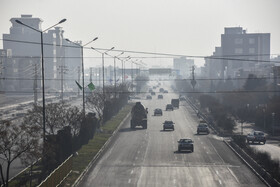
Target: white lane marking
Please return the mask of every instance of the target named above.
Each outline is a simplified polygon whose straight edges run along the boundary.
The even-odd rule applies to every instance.
[[[219,175],[219,173],[216,169],[216,174]]]
[[[222,183],[220,179],[219,180],[220,185],[222,185]]]
[[[135,157],[136,161],[138,158],[139,157]]]
[[[209,152],[206,152],[206,154],[209,154]]]
[[[131,183],[131,179],[130,180],[129,178],[128,183]]]
[[[130,174],[133,174],[134,170],[131,170]]]
[[[202,144],[203,144],[203,142],[199,142]]]
[[[176,184],[176,179],[173,179],[173,183]]]
[[[137,151],[137,154],[141,153],[139,152],[141,151]]]
[[[239,184],[239,181],[235,174],[233,172],[228,166],[227,168],[231,174],[235,179]]]
[[[135,163],[133,163],[133,166],[135,166]]]
[[[203,148],[206,149],[205,145]]]
[[[176,161],[177,160],[177,156],[175,156]]]

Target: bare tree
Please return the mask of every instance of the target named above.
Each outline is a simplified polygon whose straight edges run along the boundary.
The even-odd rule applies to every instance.
[[[83,118],[82,110],[81,112],[78,107],[74,106],[75,107],[69,107],[66,111],[66,122],[71,128],[72,134],[73,136],[77,136],[79,134]]]
[[[101,89],[97,89],[89,95],[88,96],[86,100],[86,104],[88,109],[93,112],[96,113],[99,119],[99,122],[103,121],[103,116],[104,106],[105,101],[103,93]]]
[[[42,130],[35,125],[29,126],[23,123],[21,124],[13,124],[9,121],[1,121],[0,124],[0,161],[1,159],[0,167],[0,171],[2,182],[4,186],[8,186],[10,167],[13,161],[14,161],[18,158],[21,158],[21,160],[37,156],[41,153],[41,146],[39,142],[40,138],[41,138],[40,133],[37,133]],[[6,170],[6,176],[4,176],[4,169]],[[7,166],[4,168],[4,164]]]
[[[70,107],[70,105],[63,102],[59,102],[61,103],[52,103],[47,105],[46,108],[46,134],[49,135],[55,135],[57,131],[61,129],[66,126],[70,125],[75,130],[74,134],[77,131],[80,125],[79,124],[81,121],[81,113],[77,107]],[[42,117],[42,107],[40,106],[34,105],[33,109],[28,111],[24,118],[23,123],[28,124],[29,124],[29,126],[35,125],[34,124],[43,128]]]

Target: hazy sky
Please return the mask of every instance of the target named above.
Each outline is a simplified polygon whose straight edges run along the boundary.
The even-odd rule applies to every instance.
[[[81,40],[86,43],[98,35],[99,39],[90,45],[94,47],[109,48],[113,46],[117,49],[166,53],[189,55],[202,55],[206,56],[212,54],[216,46],[220,46],[221,40],[221,35],[224,31],[224,27],[230,27],[241,26],[250,33],[254,32],[271,33],[271,54],[280,54],[280,0],[75,0],[0,0],[0,26],[1,40],[3,33],[9,33],[9,28],[11,27],[10,18],[15,17],[20,17],[21,14],[32,14],[34,17],[38,17],[44,20],[42,27],[46,28],[56,23],[65,17],[68,21],[61,25],[65,31],[64,36],[72,40]],[[172,59],[143,59],[145,63],[154,65],[159,63],[167,65],[171,65]],[[84,56],[97,56],[100,55],[90,50],[86,50]],[[94,61],[98,64],[100,59],[86,59],[87,66]],[[201,59],[194,60],[201,65],[204,61]],[[130,56],[139,56],[137,53]],[[0,46],[2,49],[2,40]]]

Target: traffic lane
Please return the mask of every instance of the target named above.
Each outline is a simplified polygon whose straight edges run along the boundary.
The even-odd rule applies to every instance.
[[[115,142],[112,149],[106,153],[102,159],[97,165],[94,170],[89,176],[90,179],[83,186],[171,186],[184,186],[189,183],[192,186],[214,186],[223,185],[240,186],[244,185],[249,186],[252,184],[258,186],[258,180],[252,182],[251,180],[255,176],[245,176],[244,180],[239,176],[235,176],[233,171],[234,167],[238,167],[241,163],[232,166],[215,154],[221,149],[216,148],[216,151],[213,150],[210,152],[214,155],[212,164],[208,159],[210,157],[198,152],[203,152],[201,147],[196,145],[200,141],[195,141],[195,153],[176,154],[177,137],[184,135],[189,132],[188,136],[193,137],[194,133],[179,124],[174,131],[163,132],[160,118],[164,118],[164,116],[160,117],[153,117],[149,115],[148,118],[149,124],[147,130],[128,131],[129,123],[120,132],[126,132],[126,135],[119,133],[119,140]],[[166,113],[166,116],[180,120],[181,114],[176,115],[180,110],[172,112]],[[147,105],[151,104],[153,102],[148,102]],[[225,149],[223,142],[220,142]],[[252,175],[250,171],[247,172]],[[203,141],[202,137],[199,138]],[[237,172],[243,173],[238,170]],[[228,152],[229,150],[223,151]]]
[[[141,128],[137,128],[137,130],[130,130],[130,125],[131,124],[127,123],[120,129],[117,136],[115,141],[105,153],[95,166],[87,173],[82,181],[79,186],[89,186],[87,187],[95,186],[128,186],[132,184],[137,182],[137,176],[139,172],[139,167],[141,164],[143,156],[148,141],[148,137],[147,130],[142,130]]]

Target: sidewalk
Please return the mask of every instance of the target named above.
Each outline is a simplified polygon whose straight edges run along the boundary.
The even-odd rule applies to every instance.
[[[250,147],[252,147],[259,151],[266,152],[270,153],[272,159],[276,159],[280,160],[280,137],[278,136],[272,137],[267,134],[266,133],[267,140],[265,145],[261,144],[251,144]],[[254,130],[258,130],[262,131],[262,129],[258,129],[254,124],[248,123],[243,123],[243,135],[246,135]],[[234,131],[234,134],[241,134],[242,130],[241,127],[241,123],[236,122],[237,125]]]

